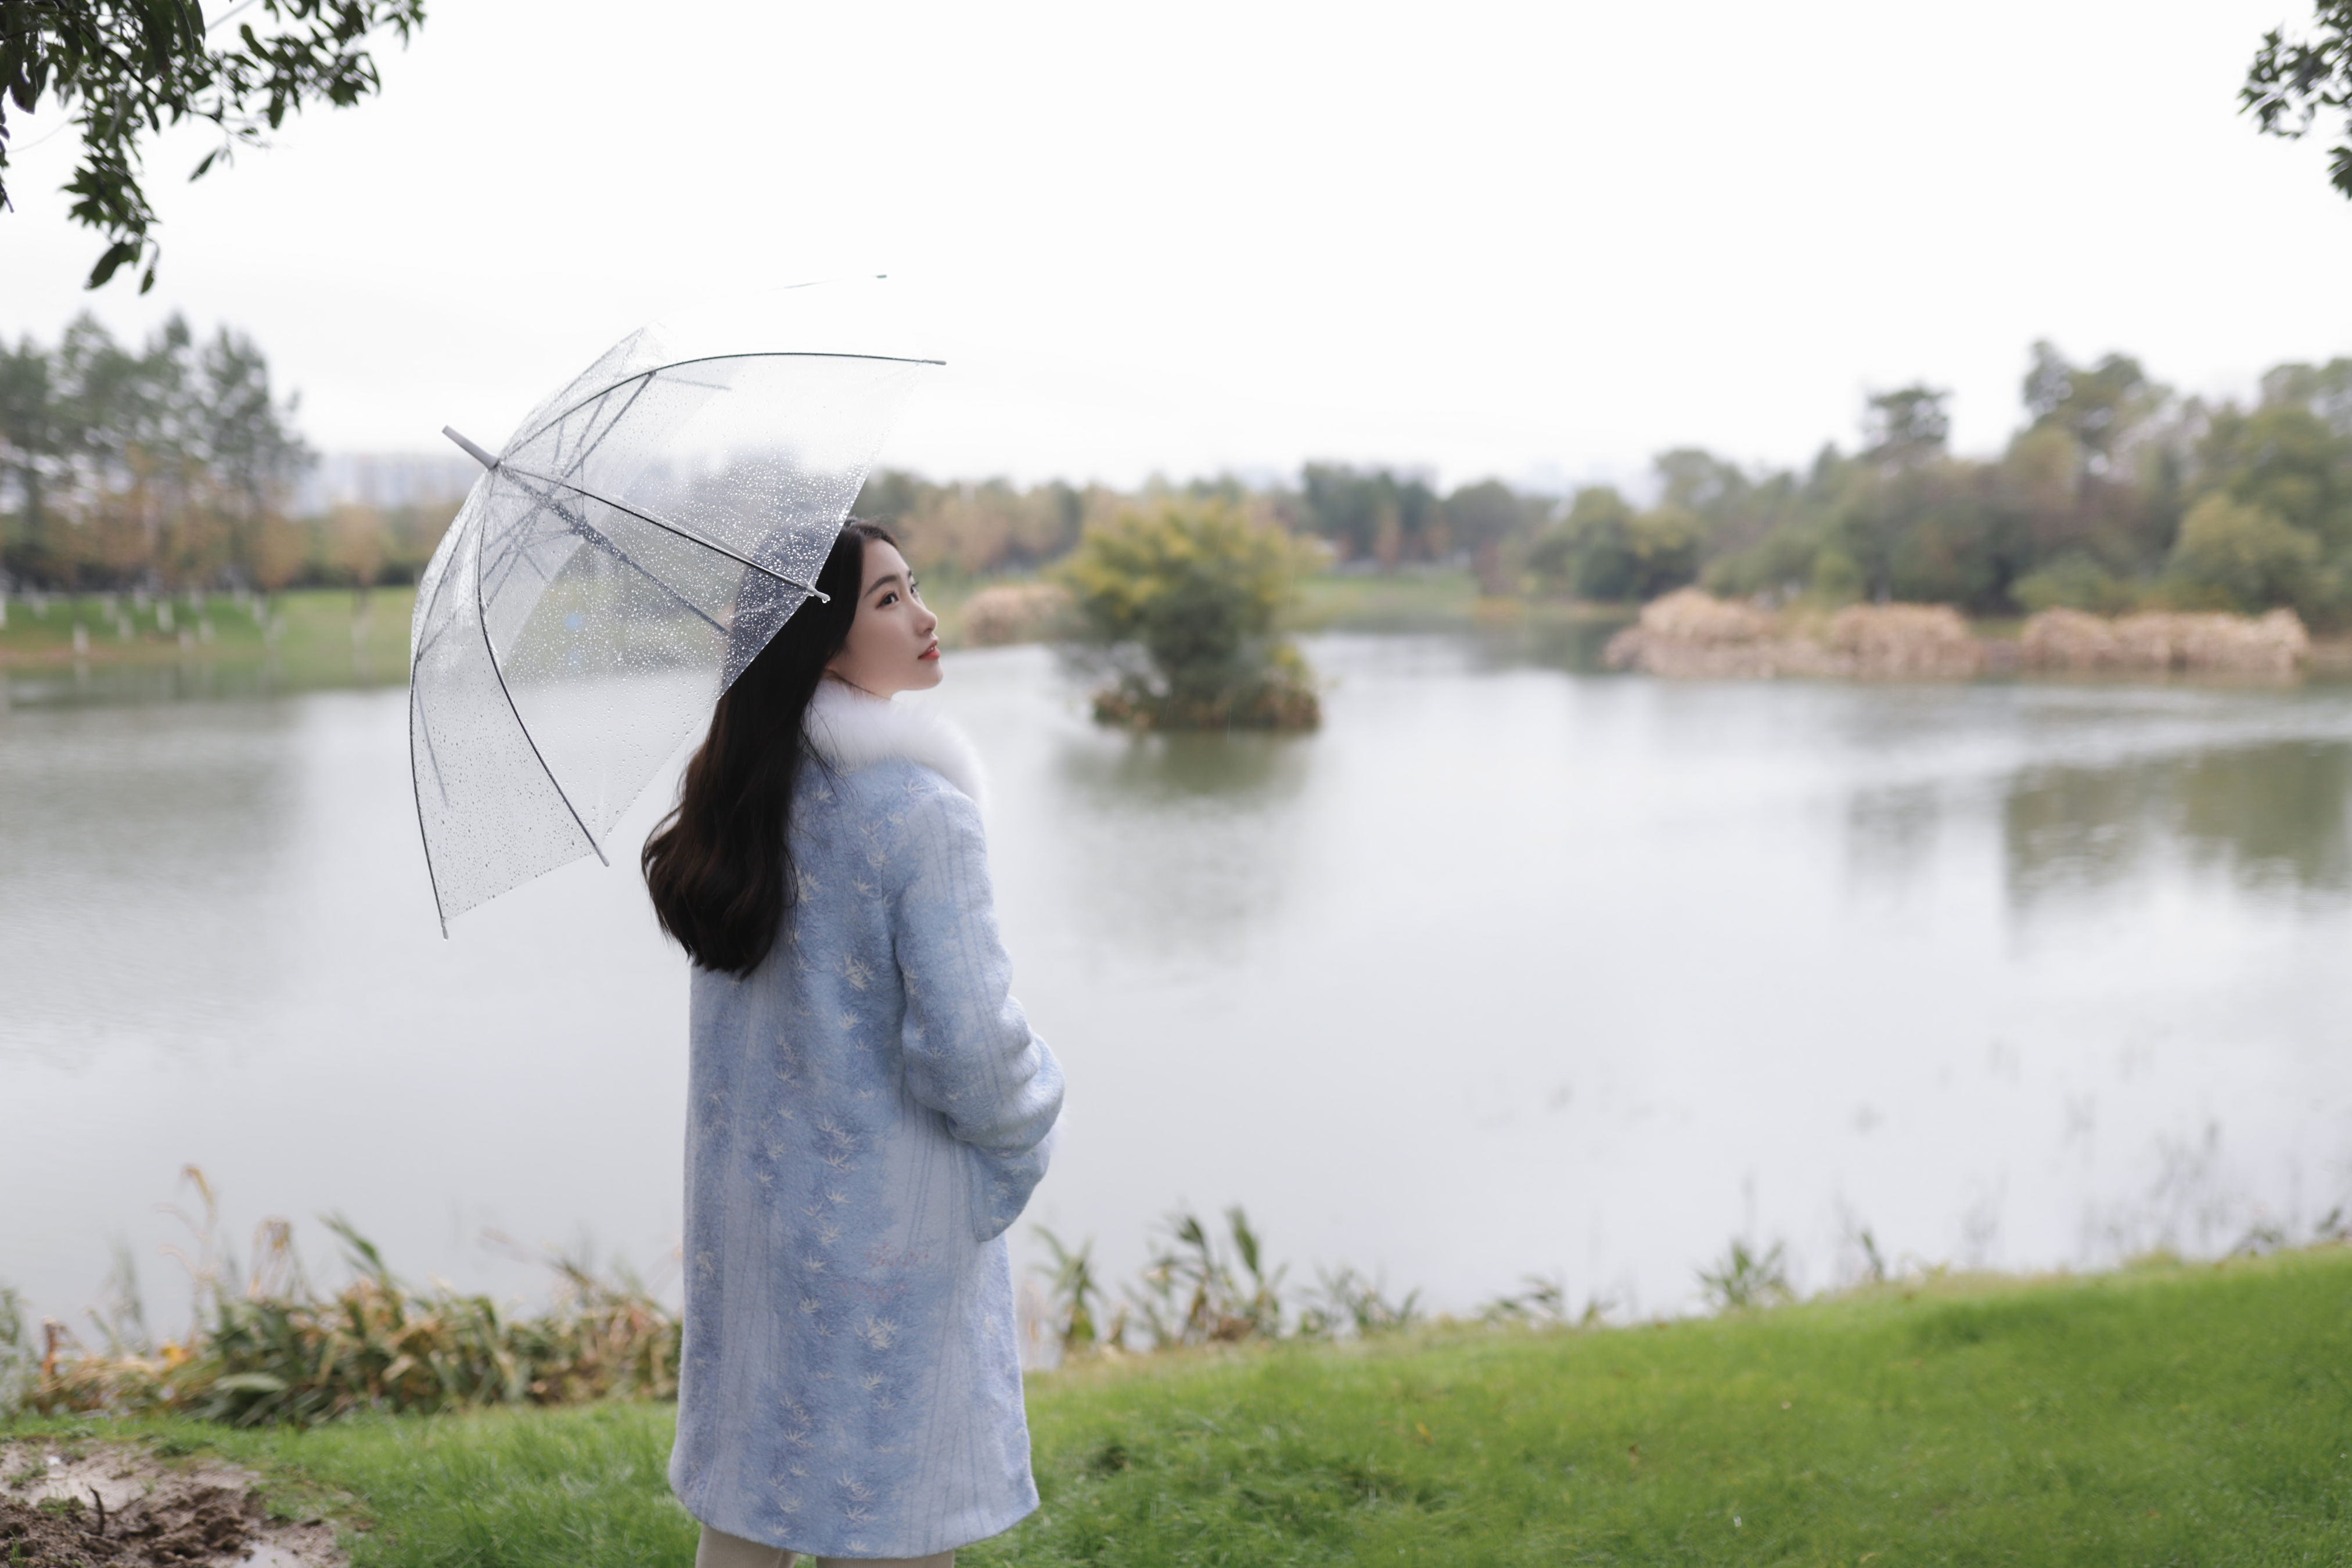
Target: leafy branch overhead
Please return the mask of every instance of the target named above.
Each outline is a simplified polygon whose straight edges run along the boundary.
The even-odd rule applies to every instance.
[[[2289,40],[2283,28],[2270,30],[2252,63],[2240,95],[2242,110],[2254,114],[2261,132],[2293,140],[2305,136],[2322,110],[2346,114],[2345,141],[2330,150],[2331,184],[2348,198],[2352,198],[2352,0],[2316,0],[2315,37]]]
[[[107,243],[87,282],[100,288],[127,265],[142,269],[141,292],[152,289],[160,255],[155,213],[142,186],[144,140],[184,121],[209,121],[221,140],[192,170],[191,180],[228,161],[238,145],[262,145],[289,115],[316,101],[344,108],[380,89],[381,80],[369,45],[387,31],[404,43],[424,22],[424,0],[232,0],[220,18],[208,24],[199,0],[0,0],[0,207],[9,207],[8,109],[30,116],[47,102],[70,113],[82,152],[67,186],[72,219],[100,233]]]

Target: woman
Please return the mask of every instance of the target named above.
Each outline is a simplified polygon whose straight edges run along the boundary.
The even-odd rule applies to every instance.
[[[977,763],[959,733],[889,699],[940,680],[936,626],[891,535],[855,520],[845,526],[806,604],[732,683],[685,774],[679,806],[646,842],[642,862],[661,924],[694,957],[687,1172],[686,1313],[672,1487],[703,1528],[697,1568],[783,1568],[795,1555],[950,1564],[954,1548],[1003,1531],[1034,1508],[1004,1233],[1042,1176],[1063,1093],[1060,1068],[1011,996],[986,872]]]

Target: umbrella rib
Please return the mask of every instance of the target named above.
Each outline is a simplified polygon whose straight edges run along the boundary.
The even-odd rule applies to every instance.
[[[591,409],[591,404],[599,404],[615,389],[609,387],[597,397],[575,405],[543,427],[540,433],[555,428],[575,413],[586,408],[587,438],[583,448],[565,461],[568,471],[577,472],[622,423],[650,387],[654,372],[639,376],[619,408],[604,418],[601,408]],[[535,505],[517,527],[525,525],[542,510],[552,510],[566,522],[568,531],[585,539],[591,536],[581,521],[565,512],[553,500],[551,493],[543,491],[534,498]],[[628,564],[673,595],[716,630],[725,630],[698,607],[678,595],[658,578],[633,561],[628,561]],[[600,500],[583,488],[560,479],[550,479],[506,463],[502,458],[488,459],[489,468],[509,467],[515,474],[541,479],[543,482],[565,487]],[[501,576],[511,574],[513,558],[519,553],[528,557],[527,549],[519,543],[508,548],[500,557]],[[552,583],[551,575],[541,570],[539,574],[543,583]],[[601,417],[603,428],[597,427]],[[537,570],[535,559],[530,563]]]
[[[419,697],[413,670],[411,691],[411,727],[410,746],[413,794],[421,841],[428,872],[428,882],[435,900],[436,915],[445,941],[448,939],[447,922],[437,884],[437,874],[434,868],[430,839],[425,828],[420,789],[415,788],[416,753],[415,737],[420,725],[418,713]],[[436,757],[434,763],[437,784],[441,785],[446,799],[446,784],[442,783]],[[427,747],[429,756],[431,750],[428,737]]]
[[[577,810],[545,760],[512,698],[488,629],[486,607],[482,599],[481,558],[481,531],[477,531],[474,558],[478,622],[482,634],[485,652],[509,711],[546,777],[602,864],[609,868],[610,863],[593,835],[588,831]]]
[[[413,780],[415,773],[415,740],[420,729],[423,734],[426,757],[435,771],[436,786],[445,808],[449,805],[446,776],[440,766],[428,723],[421,722],[422,701],[415,671],[457,617],[453,616],[446,619],[417,646],[412,656],[412,712],[411,757]],[[419,790],[417,797],[420,834],[424,831],[421,795]],[[431,875],[431,851],[428,838],[426,845],[427,872]],[[436,586],[436,597],[446,589],[446,580]],[[434,886],[437,909],[439,899],[436,878]],[[445,939],[446,935],[446,918],[443,922]]]
[[[635,572],[722,636],[729,629],[627,552],[584,519],[567,510],[550,489],[535,496],[532,516],[545,510],[563,521],[568,533],[602,551]],[[521,545],[514,545],[501,562],[501,570],[510,570],[510,563],[520,555],[537,570],[537,564]],[[541,479],[530,471],[504,465],[520,479]],[[554,581],[545,571],[539,571],[543,583]],[[578,489],[557,481],[546,481],[558,488]]]
[[[416,677],[417,666],[431,645],[429,641],[412,657],[410,752],[413,795],[423,852],[428,869],[428,883],[435,900],[436,917],[446,942],[448,938],[446,917],[439,891],[429,835],[425,827],[421,788],[417,787],[416,738],[421,729],[425,733],[426,754],[431,763],[445,806],[447,803],[446,784],[427,727],[422,718],[421,692]],[[436,584],[436,592],[446,591],[446,577]],[[431,641],[438,640],[439,633],[436,631]]]
[[[658,529],[702,547],[782,583],[803,590],[829,604],[829,596],[810,584],[742,555],[694,531],[666,521],[636,507],[622,502],[575,482],[519,467],[509,460],[501,466],[520,476],[566,489],[635,517]]]
[[[552,415],[533,430],[510,443],[509,450],[532,440],[572,414],[610,394],[632,379],[647,381],[663,372],[685,366],[742,359],[780,358],[844,360],[915,365],[943,366],[944,360],[889,355],[842,353],[810,351],[767,351],[743,353],[698,356],[655,366],[622,378],[581,397],[578,402]]]
[[[437,750],[434,745],[430,731],[430,725],[428,721],[422,726],[426,756],[435,772],[436,786],[445,807],[449,805],[446,776],[438,762]],[[415,699],[414,679],[412,684],[412,694],[415,706],[421,710],[421,699]],[[421,814],[421,799],[419,805]]]
[[[513,539],[502,539],[495,561],[484,566],[485,583],[488,574],[499,574],[500,583],[488,588],[494,595],[505,592],[508,578],[512,576],[520,564],[528,566],[538,574],[543,585],[552,584],[553,576],[541,566],[531,552],[531,542]],[[541,506],[534,508],[533,516],[541,510],[551,510],[541,497]],[[527,518],[513,530],[519,532],[530,520]],[[564,532],[574,531],[568,525]]]
[[[583,518],[574,516],[560,503],[551,500],[546,503],[548,510],[566,522],[570,531],[592,547],[604,552],[641,576],[717,632],[725,635],[728,629],[699,606],[640,563]]]
[[[531,566],[544,584],[554,580],[530,554],[528,542],[517,541],[513,536],[522,533],[541,512],[552,508],[547,492],[535,496],[533,508],[501,535],[496,565],[502,593],[505,579],[511,574],[518,557]],[[586,461],[624,418],[646,388],[642,381],[605,426],[571,462],[572,468]],[[446,426],[443,432],[493,472],[504,466],[501,458],[488,454]],[[569,411],[541,429],[542,434],[570,417]],[[578,532],[575,521],[566,517],[567,532]],[[589,416],[589,428],[594,429],[596,415]]]
[[[636,573],[715,631],[724,634],[728,628],[583,519],[574,515],[546,491],[537,498],[533,511],[546,510],[563,521],[566,532],[602,551]],[[510,575],[520,563],[536,572],[543,583],[552,583],[552,577],[538,564],[529,547],[508,541],[499,546],[497,563],[483,566],[484,580],[494,571],[502,576]],[[520,469],[511,470],[520,478],[537,478]]]
[[[590,524],[583,521],[574,524],[574,530],[591,547],[603,551],[635,572],[715,631],[723,635],[729,630],[701,607],[662,579]]]
[[[567,471],[576,473],[588,460],[627,416],[652,384],[652,372],[640,377],[619,408],[612,412],[609,418],[604,418],[602,430],[596,427],[603,416],[602,409],[590,410],[586,417],[586,444],[577,454],[566,460]],[[587,403],[576,405],[561,417],[569,418],[571,414],[590,407]],[[600,402],[616,388],[609,388],[591,402]]]

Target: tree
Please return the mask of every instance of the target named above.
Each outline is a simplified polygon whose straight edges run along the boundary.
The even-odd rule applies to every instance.
[[[2334,545],[2352,545],[2352,444],[2336,437],[2323,420],[2299,403],[2269,403],[2249,414],[2227,406],[2216,414],[2198,453],[2202,486],[2223,489],[2235,500],[2260,508],[2293,526],[2315,533]]]
[[[382,573],[385,557],[383,519],[373,509],[347,503],[332,508],[328,520],[328,531],[333,542],[335,563],[348,577],[353,590],[355,606],[363,609]]]
[[[1342,560],[1371,558],[1386,568],[1401,560],[1430,556],[1444,531],[1442,511],[1435,494],[1423,480],[1384,468],[1364,471],[1344,466],[1310,464],[1302,472],[1306,526],[1332,542]]]
[[[2352,437],[2352,358],[2336,358],[2324,365],[2293,363],[2281,364],[2265,373],[2261,381],[2263,404],[2293,404],[2305,406],[2340,437]]]
[[[2084,457],[2082,479],[2106,474],[2125,440],[2168,399],[2169,390],[2151,381],[2135,357],[2111,353],[2089,368],[2073,365],[2047,341],[2033,343],[2031,364],[2023,384],[2024,402],[2034,426],[2061,427],[2075,439]]]
[[[2241,111],[2253,113],[2260,132],[2295,141],[2307,133],[2322,109],[2346,115],[2346,140],[2330,149],[2331,184],[2352,199],[2352,0],[2315,0],[2315,37],[2289,40],[2281,27],[2266,33],[2239,94]]]
[[[1951,422],[1945,405],[1949,393],[1916,384],[1895,391],[1870,395],[1866,400],[1864,458],[1906,469],[1945,453]]]
[[[1699,517],[1670,501],[1645,512],[1637,510],[1613,487],[1593,486],[1578,490],[1562,522],[1538,541],[1530,553],[1530,563],[1544,580],[1583,599],[1607,601],[1645,600],[1687,584],[1696,576],[1703,531]]]
[[[2201,500],[2186,515],[2172,559],[2172,574],[2199,597],[2226,608],[2246,611],[2294,600],[2321,556],[2319,540],[2262,507],[2238,501],[2218,491]]]
[[[1444,514],[1453,543],[1470,552],[1473,567],[1483,592],[1495,596],[1509,592],[1509,578],[1504,568],[1503,547],[1528,528],[1529,505],[1500,480],[1491,479],[1457,489],[1444,501]]]
[[[1318,719],[1317,702],[1302,660],[1276,633],[1276,622],[1296,576],[1308,565],[1306,552],[1278,527],[1254,521],[1223,501],[1197,502],[1169,499],[1148,509],[1133,508],[1089,529],[1055,575],[1068,590],[1089,639],[1111,651],[1139,649],[1145,662],[1123,664],[1118,685],[1096,697],[1097,718],[1142,728],[1311,728]]]
[[[142,188],[142,140],[184,120],[206,121],[219,132],[220,141],[194,168],[192,180],[229,161],[238,146],[261,145],[289,115],[315,101],[343,108],[381,89],[370,43],[388,31],[405,42],[424,20],[424,0],[258,0],[256,19],[240,22],[226,47],[215,47],[199,0],[0,0],[0,209],[7,208],[6,110],[9,103],[29,115],[47,99],[71,113],[83,152],[65,189],[74,198],[70,216],[108,241],[86,283],[100,288],[128,264],[141,267],[141,292],[152,289],[162,248],[152,234],[157,218]]]
[[[48,492],[56,478],[62,449],[48,354],[26,338],[15,352],[0,352],[0,478],[15,494],[18,537],[14,548],[1,536],[0,548],[9,564],[39,581],[49,581],[58,569],[50,533]]]
[[[259,530],[281,510],[310,454],[289,426],[293,404],[273,398],[266,359],[250,341],[224,328],[202,346],[176,315],[135,352],[121,345],[88,315],[71,324],[53,351],[26,341],[15,353],[0,353],[0,515],[11,525],[0,538],[0,562],[14,574],[45,584],[72,583],[89,566],[111,584],[195,584],[259,578]]]

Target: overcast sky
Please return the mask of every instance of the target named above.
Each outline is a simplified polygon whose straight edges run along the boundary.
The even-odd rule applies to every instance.
[[[1559,483],[1638,473],[1662,447],[1699,443],[1747,461],[1801,462],[1826,438],[1850,442],[1864,391],[1920,379],[1954,389],[1957,444],[1990,450],[2013,428],[2028,342],[2047,335],[2077,359],[2123,348],[2181,389],[2241,395],[2269,363],[2352,353],[2352,205],[2326,186],[2323,144],[2258,138],[2233,100],[2262,30],[2310,13],[2299,0],[1983,0],[1964,8],[1821,0],[1640,5],[826,5],[436,0],[416,42],[386,57],[382,98],[304,118],[230,170],[185,184],[202,137],[167,137],[150,163],[166,254],[154,293],[79,289],[100,245],[63,218],[73,138],[45,118],[17,132],[13,213],[0,215],[0,331],[48,340],[82,308],[135,337],[172,309],[256,336],[324,450],[433,450],[444,422],[491,440],[622,331],[709,292],[876,269],[934,281],[961,303],[948,370],[918,397],[884,458],[938,475],[1137,479],[1339,458]]]

